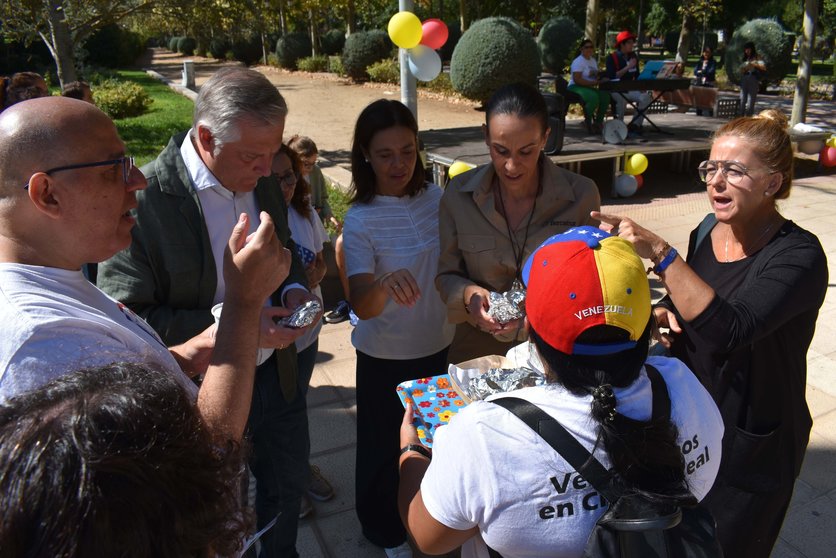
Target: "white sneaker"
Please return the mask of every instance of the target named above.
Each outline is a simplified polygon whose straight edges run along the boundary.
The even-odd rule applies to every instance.
[[[413,558],[412,550],[408,542],[405,542],[400,545],[396,547],[388,548],[383,548],[388,558]]]

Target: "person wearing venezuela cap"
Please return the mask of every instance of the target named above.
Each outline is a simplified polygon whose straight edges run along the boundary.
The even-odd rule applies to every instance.
[[[401,427],[400,488],[400,513],[418,548],[427,554],[442,554],[462,545],[462,558],[489,556],[488,546],[505,558],[528,556],[580,557],[596,521],[606,511],[606,504],[589,483],[544,440],[508,410],[490,402],[509,395],[535,404],[558,422],[605,466],[615,472],[624,491],[641,491],[655,501],[663,499],[693,506],[710,490],[719,468],[723,425],[719,411],[710,396],[688,368],[675,358],[647,357],[650,334],[651,301],[648,280],[641,261],[630,243],[592,227],[578,227],[550,238],[531,255],[524,268],[530,343],[542,362],[548,384],[495,395],[467,406],[436,432],[432,452],[419,447],[409,404]],[[670,418],[652,418],[653,382],[657,390],[666,388],[670,401]]]

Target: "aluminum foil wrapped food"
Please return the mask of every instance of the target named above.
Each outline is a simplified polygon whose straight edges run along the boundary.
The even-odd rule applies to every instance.
[[[306,327],[312,324],[317,315],[322,311],[322,307],[319,301],[315,300],[311,300],[299,306],[292,314],[279,320],[278,324],[285,327],[297,329]]]
[[[524,289],[512,289],[503,293],[489,292],[489,307],[487,314],[492,317],[502,325],[521,318],[525,316],[524,306],[526,294]]]
[[[481,400],[492,394],[508,392],[526,387],[538,386],[546,383],[546,379],[542,372],[526,368],[516,368],[512,369],[500,368],[491,368],[485,373],[470,379],[466,388],[467,394],[471,400]]]

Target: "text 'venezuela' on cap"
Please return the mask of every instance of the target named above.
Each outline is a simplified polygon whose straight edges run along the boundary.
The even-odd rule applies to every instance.
[[[634,347],[646,328],[651,312],[650,287],[643,264],[630,242],[590,226],[572,228],[564,233],[552,236],[537,248],[527,260],[522,271],[523,280],[527,286],[526,313],[530,324],[545,342],[565,354],[592,355],[612,354]],[[587,329],[600,325],[609,325],[624,329],[629,335],[629,341],[607,344],[582,344],[575,341]]]

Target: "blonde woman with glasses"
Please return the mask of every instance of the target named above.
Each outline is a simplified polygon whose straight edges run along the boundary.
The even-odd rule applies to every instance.
[[[721,469],[716,483],[704,501],[716,518],[725,556],[768,557],[778,535],[798,477],[813,423],[805,398],[807,352],[829,281],[825,254],[817,237],[781,215],[775,201],[789,197],[793,171],[793,153],[785,116],[772,109],[754,117],[737,118],[721,127],[715,134],[709,159],[698,166],[699,177],[705,182],[712,211],[691,235],[686,262],[665,240],[626,218],[592,213],[602,221],[602,228],[617,230],[620,236],[634,243],[638,254],[653,261],[654,270],[669,294],[653,309],[657,326],[669,331],[655,337],[690,367],[713,396],[724,417],[725,431]]]

